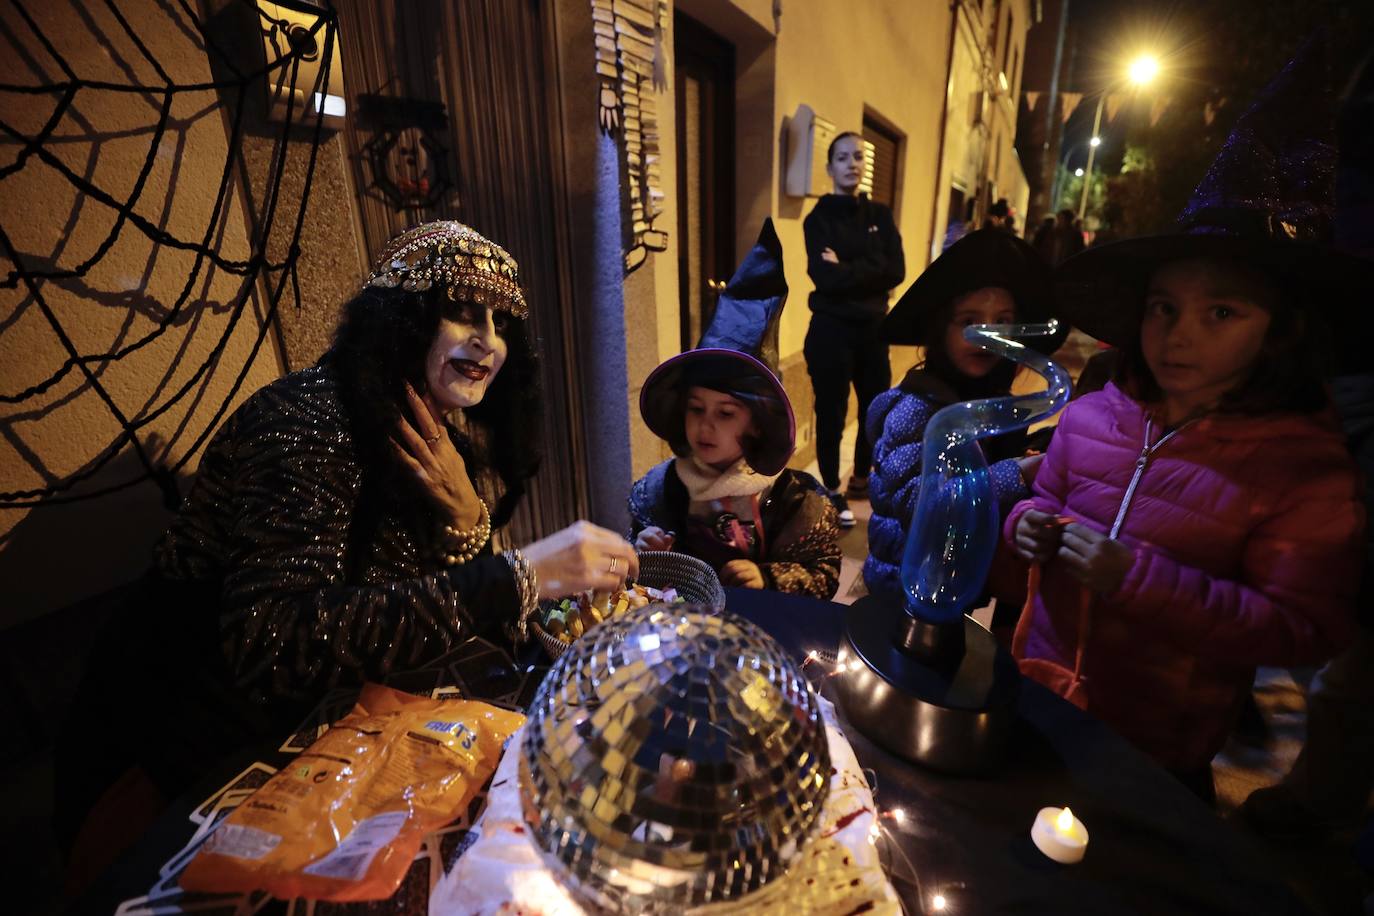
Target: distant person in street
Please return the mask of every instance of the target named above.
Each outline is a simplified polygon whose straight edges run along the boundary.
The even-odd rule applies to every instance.
[[[1043,253],[1044,247],[1050,244],[1050,239],[1055,227],[1056,219],[1052,216],[1046,216],[1034,234],[1032,242],[1032,247],[1044,257]]]
[[[842,527],[853,527],[855,520],[846,498],[867,498],[871,447],[862,423],[871,401],[891,384],[888,347],[879,334],[891,290],[905,278],[905,264],[901,240],[890,209],[858,192],[864,160],[862,138],[854,132],[841,133],[829,146],[826,169],[833,182],[833,193],[823,196],[803,222],[809,273],[817,288],[810,295],[809,306],[813,313],[803,350],[814,393],[817,459],[823,482],[837,511]],[[851,384],[858,397],[859,421],[852,475],[847,493],[840,493],[840,446],[846,419]]]
[[[1052,222],[1048,219],[1037,232],[1034,243],[1035,249],[1050,266],[1055,266],[1084,249],[1084,244],[1081,229],[1075,226],[1074,213],[1070,208],[1063,208],[1058,213],[1056,219]]]
[[[970,232],[974,222],[975,200],[968,200],[963,218],[954,220],[948,224],[942,244],[942,253]]]
[[[1008,201],[1004,198],[999,198],[989,209],[982,228],[986,229],[991,228],[1007,231],[1010,211]]]

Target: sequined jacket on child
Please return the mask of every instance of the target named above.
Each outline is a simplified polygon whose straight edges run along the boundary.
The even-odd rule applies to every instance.
[[[757,560],[767,589],[830,600],[837,590],[841,562],[838,517],[823,488],[809,473],[785,468],[761,500],[759,515],[765,534],[765,556]],[[634,484],[629,500],[632,542],[645,527],[656,526],[666,531],[685,531],[689,495],[671,459],[656,466]]]

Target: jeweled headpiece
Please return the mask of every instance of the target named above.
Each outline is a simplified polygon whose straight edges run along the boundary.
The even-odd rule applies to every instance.
[[[367,280],[366,286],[423,291],[435,286],[442,288],[450,300],[471,302],[508,313],[521,319],[528,319],[528,307],[518,282],[518,264],[509,253],[464,223],[449,220],[425,223],[406,230],[387,244]]]

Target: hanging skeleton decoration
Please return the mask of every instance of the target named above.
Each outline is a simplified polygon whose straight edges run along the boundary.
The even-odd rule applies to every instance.
[[[667,232],[653,227],[655,219],[660,215],[663,201],[658,124],[655,93],[667,89],[664,25],[667,14],[667,0],[591,0],[596,44],[596,69],[600,79],[600,122],[602,130],[612,135],[619,129],[622,141],[620,162],[622,211],[622,241],[627,275],[645,262],[648,252],[666,250]]]

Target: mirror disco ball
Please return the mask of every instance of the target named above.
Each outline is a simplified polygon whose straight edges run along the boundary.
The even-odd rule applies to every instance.
[[[523,813],[537,847],[574,892],[602,909],[641,913],[680,912],[684,907],[738,899],[782,875],[800,854],[820,814],[829,788],[831,761],[819,704],[800,670],[773,639],[749,621],[701,607],[656,604],[613,618],[589,631],[558,660],[539,689],[525,727],[519,767]]]

